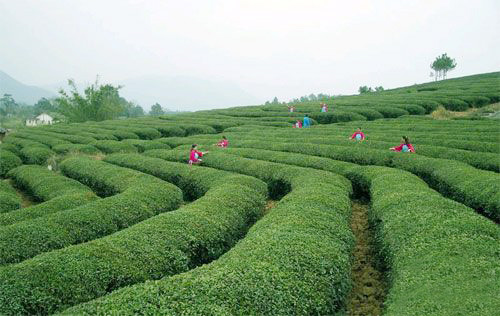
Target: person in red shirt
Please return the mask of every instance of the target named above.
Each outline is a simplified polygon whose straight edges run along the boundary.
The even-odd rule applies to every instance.
[[[222,136],[223,139],[216,144],[219,147],[223,148],[227,148],[229,143],[226,137],[224,136]]]
[[[356,132],[355,133],[351,135],[350,139],[353,140],[355,139],[356,140],[360,141],[365,140],[365,136],[363,132],[362,133],[361,128],[358,128]]]
[[[297,120],[295,124],[292,126],[295,128],[302,128],[302,122],[299,120]]]
[[[202,162],[202,160],[200,159],[203,155],[209,153],[207,152],[202,152],[197,150],[197,145],[195,144],[193,144],[191,149],[190,154],[189,162],[188,162],[190,165],[195,164]]]
[[[414,147],[412,145],[409,140],[407,136],[403,136],[402,138],[402,142],[399,146],[390,148],[390,150],[400,152],[408,152],[415,153]]]

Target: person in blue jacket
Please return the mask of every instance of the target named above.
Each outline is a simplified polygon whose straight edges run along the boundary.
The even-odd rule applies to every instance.
[[[310,127],[311,123],[310,119],[307,114],[304,116],[303,123],[303,128],[307,128]]]

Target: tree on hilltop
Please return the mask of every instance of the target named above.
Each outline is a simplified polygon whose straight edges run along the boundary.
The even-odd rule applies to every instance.
[[[436,58],[430,67],[434,70],[434,76],[436,81],[441,77],[442,79],[446,79],[447,72],[453,70],[457,65],[456,60],[451,58],[445,53],[440,56],[436,57]]]

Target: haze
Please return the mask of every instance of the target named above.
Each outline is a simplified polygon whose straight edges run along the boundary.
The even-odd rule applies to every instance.
[[[0,69],[27,85],[54,86],[72,77],[78,82],[92,82],[98,73],[102,82],[125,83],[125,97],[137,100],[147,110],[156,97],[166,107],[181,110],[195,110],[263,102],[276,96],[282,101],[311,93],[354,94],[360,85],[394,87],[431,81],[429,64],[439,55],[446,52],[458,62],[457,69],[449,73],[449,78],[500,70],[500,1],[278,1],[98,1],[80,0],[14,1],[0,0]],[[215,86],[220,90],[227,89],[228,97],[222,101],[206,96],[203,102],[186,96],[195,92],[187,82],[196,82],[196,86]],[[162,93],[162,87],[176,81],[175,90],[180,97],[176,104],[164,104],[170,102]],[[136,91],[127,90],[127,82],[138,82],[150,87],[147,98]]]

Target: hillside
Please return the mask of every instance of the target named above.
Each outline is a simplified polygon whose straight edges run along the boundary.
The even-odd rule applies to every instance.
[[[53,97],[55,94],[47,90],[43,89],[39,87],[26,85],[16,80],[3,71],[0,71],[0,95],[7,94],[11,94],[16,101],[26,103],[32,105],[36,103],[40,98],[44,97],[46,98]]]
[[[297,103],[292,114],[285,104],[241,107],[165,116],[54,125],[21,129],[6,135],[0,150],[0,314],[43,315],[53,314],[80,315],[346,315],[496,315],[498,311],[500,220],[500,125],[493,119],[435,120],[427,114],[440,107],[463,110],[499,102],[498,72],[325,101],[329,112],[321,113],[319,102]],[[312,118],[312,127],[292,129],[292,124],[307,114]],[[355,136],[358,127],[365,135]]]

